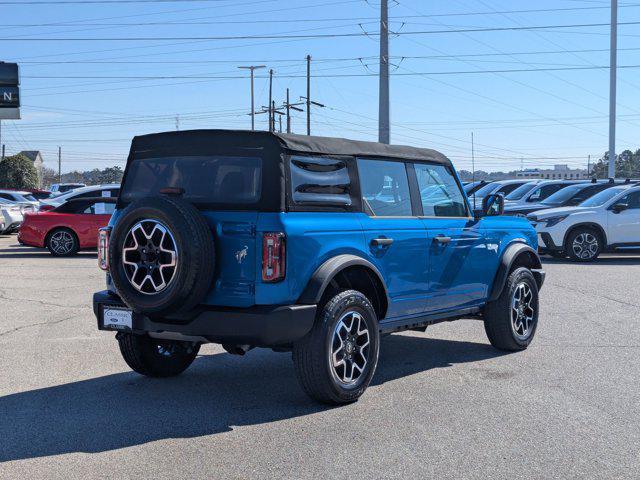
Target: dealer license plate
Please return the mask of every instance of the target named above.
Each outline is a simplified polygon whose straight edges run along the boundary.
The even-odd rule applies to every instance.
[[[132,311],[124,308],[104,307],[103,314],[103,327],[108,329],[123,330],[128,330],[132,329]]]

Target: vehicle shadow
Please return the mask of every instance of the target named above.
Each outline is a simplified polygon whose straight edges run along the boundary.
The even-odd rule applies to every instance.
[[[33,247],[19,244],[16,239],[16,243],[0,249],[0,259],[13,259],[36,258],[50,258],[58,260],[61,260],[73,258],[97,258],[97,252],[89,250],[87,251],[80,251],[77,255],[69,257],[55,257],[45,248]],[[6,238],[8,236],[0,236],[0,239]]]
[[[595,261],[589,262],[576,262],[568,259],[559,259],[546,256],[542,256],[541,259],[543,264],[552,264],[569,265],[579,267],[584,267],[620,265],[636,265],[640,264],[640,254],[606,254],[608,255],[598,257]]]
[[[244,358],[223,354],[201,356],[184,375],[169,379],[149,379],[130,372],[114,374],[0,397],[0,462],[77,452],[94,453],[129,447],[168,438],[190,438],[230,431],[234,426],[255,425],[317,413],[331,408],[309,400],[297,384],[290,356],[261,349],[249,352]],[[373,383],[377,385],[410,375],[455,364],[479,361],[502,354],[485,344],[432,339],[414,336],[390,336],[383,339],[379,368]]]

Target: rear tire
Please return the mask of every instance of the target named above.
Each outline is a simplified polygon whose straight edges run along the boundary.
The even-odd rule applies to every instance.
[[[577,262],[589,262],[595,260],[603,250],[604,243],[599,232],[594,229],[587,227],[579,227],[571,232],[567,238],[565,250],[570,259]]]
[[[48,233],[45,244],[47,248],[53,256],[58,256],[63,257],[76,255],[79,250],[79,241],[77,235],[72,230],[65,228],[57,228]]]
[[[376,313],[367,297],[355,290],[347,290],[336,295],[328,300],[319,312],[311,331],[293,346],[293,360],[298,379],[305,392],[311,397],[319,402],[331,404],[343,404],[357,401],[367,388],[375,372],[378,360],[380,335]]]
[[[116,337],[118,341],[122,356],[129,367],[139,374],[151,377],[169,377],[178,375],[187,369],[194,361],[199,351],[200,345],[189,342],[154,339],[150,337],[128,333],[118,333]]]
[[[539,309],[538,289],[537,284],[530,270],[524,267],[518,267],[509,276],[501,294],[496,300],[486,305],[484,316],[484,324],[486,333],[491,345],[500,350],[511,351],[518,351],[526,349],[532,341],[537,329]]]

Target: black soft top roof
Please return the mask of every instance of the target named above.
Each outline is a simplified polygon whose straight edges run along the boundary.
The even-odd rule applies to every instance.
[[[139,157],[179,155],[210,154],[212,150],[243,149],[276,149],[285,150],[290,153],[355,156],[404,159],[433,162],[449,166],[451,162],[447,157],[435,150],[401,145],[389,145],[378,143],[340,138],[273,133],[261,131],[207,129],[203,130],[172,131],[133,137],[130,158]]]

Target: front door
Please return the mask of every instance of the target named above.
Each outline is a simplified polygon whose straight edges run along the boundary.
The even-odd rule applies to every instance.
[[[369,259],[380,271],[386,284],[390,301],[386,318],[395,318],[403,316],[419,314],[425,311],[428,286],[428,258],[427,237],[424,225],[412,207],[407,166],[402,161],[358,159],[358,169],[365,213],[360,216],[369,255]]]
[[[626,209],[616,214],[611,208],[607,209],[608,241],[609,244],[640,244],[640,191],[635,191],[625,195],[613,203],[617,204],[620,203],[628,205]]]
[[[477,304],[486,297],[492,274],[488,268],[495,260],[487,245],[485,233],[479,222],[471,217],[463,192],[451,169],[443,165],[417,163],[414,165],[423,213],[422,220],[426,229],[429,251],[429,288],[425,311],[434,312],[462,308]]]

